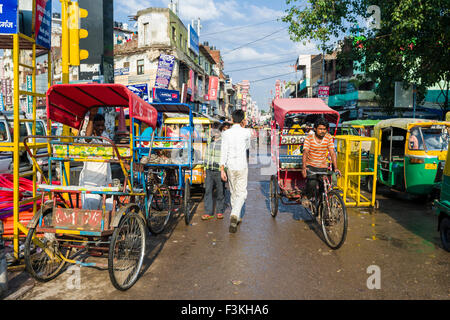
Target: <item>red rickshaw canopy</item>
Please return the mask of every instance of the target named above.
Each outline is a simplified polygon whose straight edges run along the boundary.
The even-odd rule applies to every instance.
[[[129,116],[144,122],[155,130],[157,122],[157,111],[155,108],[132,92],[125,86],[120,84],[104,84],[90,83],[88,84],[59,84],[51,86],[46,93],[47,107],[47,116],[50,120],[58,122],[76,129],[79,129],[86,114],[91,108],[100,107],[116,107],[129,108]]]
[[[323,114],[326,119],[330,122],[338,124],[340,116],[338,112],[330,108],[326,104],[322,99],[318,98],[282,98],[273,100],[272,104],[274,109],[274,114],[276,122],[279,126],[281,130],[284,126],[285,118],[287,114]]]

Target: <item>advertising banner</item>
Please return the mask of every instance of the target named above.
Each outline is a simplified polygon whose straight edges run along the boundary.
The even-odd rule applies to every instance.
[[[14,34],[18,32],[18,0],[2,0],[0,4],[0,34]]]
[[[5,111],[6,109],[4,103],[3,95],[4,94],[0,93],[0,111]]]
[[[168,89],[171,78],[174,65],[175,61],[175,57],[170,55],[161,54],[160,57],[156,76],[155,87],[159,88]]]
[[[208,96],[208,100],[211,101],[217,100],[218,86],[219,77],[211,76],[209,78],[209,87]]]
[[[179,91],[165,89],[159,88],[153,88],[153,102],[164,103],[179,103],[180,101],[180,95]]]
[[[134,84],[132,85],[127,85],[127,87],[130,91],[134,93],[138,96],[145,101],[149,103],[151,102],[149,98],[148,84]]]
[[[276,81],[275,90],[275,99],[279,99],[280,97],[281,89],[280,80],[278,80]]]
[[[188,48],[192,50],[198,57],[199,54],[199,36],[191,25],[189,25],[188,42]]]
[[[51,35],[52,13],[52,0],[36,0],[36,5],[35,26],[36,44],[44,47],[50,50],[51,46]]]

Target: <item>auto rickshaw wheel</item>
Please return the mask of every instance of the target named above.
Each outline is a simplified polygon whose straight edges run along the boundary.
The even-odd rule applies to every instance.
[[[441,241],[443,245],[443,247],[446,251],[450,252],[450,219],[449,217],[445,217],[441,222],[440,227],[440,233]]]
[[[274,216],[274,219],[277,215],[278,211],[278,194],[277,176],[273,175],[271,176],[270,185],[270,212],[273,218]]]
[[[47,282],[57,277],[64,269],[66,262],[59,256],[61,255],[66,258],[70,257],[71,248],[61,246],[61,243],[55,233],[45,233],[36,231],[37,225],[28,230],[28,232],[25,243],[24,254],[25,265],[28,273],[35,279],[41,282]],[[51,227],[53,214],[53,203],[42,206],[40,210],[42,217],[42,222],[43,226]],[[65,204],[57,202],[58,207],[66,208]]]
[[[146,232],[145,223],[139,211],[139,206],[130,206],[125,212],[117,228],[114,229],[110,244],[108,262],[108,269],[111,281],[115,288],[119,290],[124,291],[132,287],[137,280],[142,266],[145,253],[146,239]]]

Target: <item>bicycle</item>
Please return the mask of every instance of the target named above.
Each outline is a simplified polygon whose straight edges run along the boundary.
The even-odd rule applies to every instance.
[[[317,173],[318,179],[318,184],[314,195],[310,201],[309,209],[311,215],[315,221],[321,225],[325,240],[328,246],[333,249],[337,249],[341,247],[345,241],[347,232],[348,222],[346,207],[342,197],[337,190],[333,189],[331,178],[333,172],[330,171],[326,173]]]

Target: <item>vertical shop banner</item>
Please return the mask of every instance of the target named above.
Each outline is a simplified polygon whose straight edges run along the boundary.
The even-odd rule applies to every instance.
[[[31,114],[33,111],[33,96],[27,95],[27,113]],[[31,75],[27,75],[26,80],[27,91],[30,92],[32,92],[32,77]]]
[[[18,32],[18,0],[2,0],[0,3],[0,34],[14,34]]]
[[[36,0],[35,30],[36,40],[36,44],[44,47],[50,50],[51,46],[51,36],[52,14],[52,0]]]
[[[195,75],[193,70],[191,68],[189,71],[188,94],[189,93],[191,95],[190,100],[192,103],[194,100],[194,87]]]
[[[189,25],[188,42],[188,48],[192,50],[198,57],[199,54],[199,36],[191,25]]]
[[[3,95],[4,94],[0,93],[0,111],[4,111],[6,110],[4,102]]]
[[[212,76],[210,77],[209,78],[209,84],[208,99],[209,101],[213,101],[217,100],[218,86],[219,77]]]
[[[168,89],[171,78],[174,65],[175,61],[175,57],[170,55],[161,54],[159,60],[158,67],[156,75],[155,87],[166,89]]]
[[[276,80],[275,91],[275,99],[279,99],[280,97],[281,89],[280,80]]]

